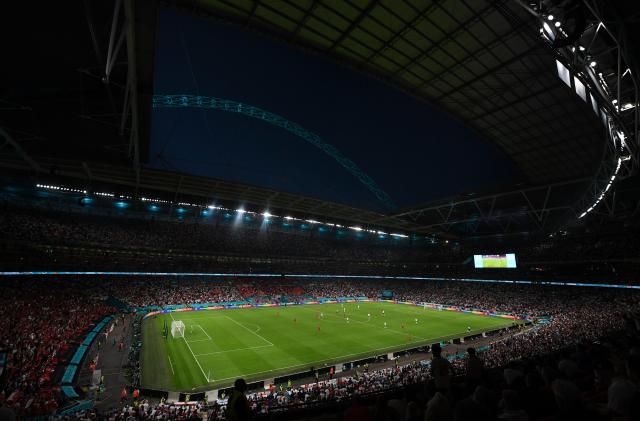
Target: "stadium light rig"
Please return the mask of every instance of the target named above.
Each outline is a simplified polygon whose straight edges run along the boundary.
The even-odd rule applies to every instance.
[[[36,188],[67,193],[80,193],[86,195],[85,197],[95,196],[115,199],[114,206],[120,209],[128,209],[131,205],[130,201],[136,200],[148,204],[146,209],[153,212],[157,212],[162,209],[155,204],[164,204],[178,207],[174,210],[179,214],[187,214],[187,207],[196,208],[202,210],[201,212],[196,212],[195,215],[208,216],[212,215],[210,211],[219,210],[225,211],[224,215],[225,219],[231,217],[231,213],[235,212],[238,218],[249,221],[249,215],[260,215],[267,219],[276,218],[280,218],[287,221],[296,221],[313,225],[330,227],[337,229],[348,228],[359,233],[368,233],[382,237],[387,236],[398,238],[409,238],[409,235],[398,233],[389,233],[377,229],[365,228],[358,226],[346,226],[336,223],[311,219],[306,219],[294,217],[289,215],[285,216],[280,216],[273,214],[266,210],[261,213],[248,210],[241,207],[236,210],[213,204],[206,205],[187,202],[175,202],[168,200],[143,196],[136,199],[129,195],[106,192],[89,192],[85,190],[56,185],[40,184],[35,184]]]
[[[555,51],[558,76],[569,88],[591,107],[605,128],[607,144],[601,165],[594,175],[589,193],[582,197],[576,207],[580,210],[576,213],[577,219],[582,219],[596,208],[614,188],[615,181],[635,173],[638,164],[632,161],[637,158],[637,144],[626,144],[625,139],[636,139],[638,131],[638,83],[631,72],[626,51],[630,45],[625,45],[625,40],[608,29],[599,10],[593,7],[587,2],[576,2],[574,10],[555,2],[532,2],[520,4],[538,18],[540,35]],[[610,50],[613,54],[606,55],[601,52]]]
[[[56,191],[69,192],[87,194],[87,190],[83,190],[79,189],[66,187],[62,186],[52,185],[48,185],[36,184],[36,187],[39,188],[43,189]]]
[[[171,202],[167,200],[158,199],[142,197],[139,199],[144,202],[160,203],[167,204],[171,204]]]

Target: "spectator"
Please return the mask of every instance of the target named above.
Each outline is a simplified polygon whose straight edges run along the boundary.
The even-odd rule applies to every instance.
[[[453,369],[450,362],[441,356],[442,350],[440,344],[434,344],[432,347],[431,375],[433,376],[435,386],[438,391],[446,394],[449,393],[451,384],[451,377],[453,374]]]
[[[228,421],[245,421],[250,419],[250,408],[245,394],[247,389],[246,382],[242,379],[236,379],[232,393],[227,404],[227,410],[225,416]]]
[[[466,367],[466,377],[470,387],[474,388],[480,384],[482,380],[484,368],[484,363],[477,357],[475,348],[469,347],[467,350],[468,355]]]

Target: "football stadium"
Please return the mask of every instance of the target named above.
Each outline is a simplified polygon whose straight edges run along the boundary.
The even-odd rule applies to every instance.
[[[0,98],[0,420],[69,421],[191,420],[438,421],[481,420],[640,420],[640,136],[639,85],[640,3],[595,0],[75,0],[64,2],[17,2],[3,14],[4,65]]]

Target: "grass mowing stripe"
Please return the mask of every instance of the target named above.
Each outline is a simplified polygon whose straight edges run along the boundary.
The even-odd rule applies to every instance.
[[[141,381],[145,384],[153,385],[155,389],[171,389],[171,384],[172,376],[167,365],[167,361],[164,357],[167,353],[166,344],[162,344],[164,341],[161,334],[155,334],[162,331],[162,319],[145,321],[142,325],[142,333],[143,337],[141,355]]]

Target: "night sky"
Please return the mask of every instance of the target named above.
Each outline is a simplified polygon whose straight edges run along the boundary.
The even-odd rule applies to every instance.
[[[488,141],[449,116],[390,87],[339,65],[324,57],[311,54],[245,30],[168,11],[160,13],[155,62],[155,94],[192,94],[217,97],[246,103],[280,115],[315,133],[353,161],[385,191],[400,208],[497,184],[508,184],[519,175],[510,160]],[[223,111],[194,109],[155,109],[153,114],[150,166],[250,184],[333,201],[377,211],[385,210],[383,204],[357,179],[320,149],[285,130],[256,119]]]

